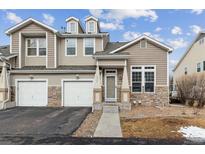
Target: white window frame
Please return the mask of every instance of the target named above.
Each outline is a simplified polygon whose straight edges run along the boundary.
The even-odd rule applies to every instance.
[[[131,93],[155,93],[156,85],[156,65],[131,65],[130,68],[130,75],[131,89]],[[142,72],[142,78],[141,82],[142,82],[141,88],[141,92],[133,92],[132,85],[132,72]],[[152,92],[145,92],[145,72],[154,72],[154,91]],[[135,67],[141,67],[141,69],[137,70],[138,69],[134,70],[132,68]],[[154,67],[154,69],[145,69],[145,67]]]
[[[140,41],[140,48],[144,49],[147,48],[147,40],[145,39],[141,40]],[[145,47],[142,47],[142,43],[141,45],[142,41],[145,41]]]
[[[196,65],[196,71],[197,73],[201,72],[202,70],[201,66],[201,62],[198,62]],[[198,64],[200,64],[200,71],[198,72]]]
[[[78,23],[74,21],[71,21],[67,23],[67,28],[68,32],[73,34],[78,33]],[[75,32],[71,32],[71,24],[74,23],[75,25]]]
[[[93,42],[94,46],[94,49],[93,53],[94,55],[96,51],[95,50],[96,41],[95,38],[84,38],[83,41],[83,52],[84,56],[94,56],[92,55],[86,55],[85,52],[85,43],[86,39],[93,39],[94,43]]]
[[[97,33],[97,22],[92,20],[93,21],[87,21],[86,26],[86,32],[89,33]],[[90,30],[89,26],[90,22],[94,23],[94,31],[90,31]]]
[[[77,56],[77,38],[66,38],[65,41],[65,56],[74,57],[72,56]],[[69,40],[70,39],[74,39],[75,41],[75,55],[68,55],[67,52],[67,40]]]
[[[26,38],[25,41],[25,45],[26,51],[25,49],[26,53],[26,56],[29,57],[46,57],[47,55],[47,39],[45,38]],[[37,46],[36,49],[37,47],[36,53],[37,51],[36,55],[28,55],[28,40],[30,40],[33,39],[37,40]],[[39,40],[41,39],[45,39],[46,43],[46,48],[45,46],[46,50],[46,55],[39,55]]]

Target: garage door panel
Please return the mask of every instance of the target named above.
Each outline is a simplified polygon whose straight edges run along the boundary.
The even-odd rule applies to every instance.
[[[64,106],[92,106],[93,100],[93,83],[90,81],[65,81],[64,84]]]
[[[19,81],[18,84],[18,106],[47,106],[47,85],[45,81]]]

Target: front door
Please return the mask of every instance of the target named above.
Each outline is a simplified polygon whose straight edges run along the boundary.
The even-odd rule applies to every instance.
[[[117,76],[116,72],[117,74],[116,70],[106,70],[105,73],[105,99],[106,103],[108,101],[116,101],[117,92],[116,85],[117,82],[116,77]]]

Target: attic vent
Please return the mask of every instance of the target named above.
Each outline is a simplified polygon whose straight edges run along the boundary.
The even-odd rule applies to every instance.
[[[145,40],[141,40],[140,43],[140,48],[147,48],[147,41]]]

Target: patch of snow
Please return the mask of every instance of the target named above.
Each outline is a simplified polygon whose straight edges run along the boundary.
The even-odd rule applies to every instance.
[[[196,142],[205,142],[205,129],[203,128],[198,127],[194,126],[188,126],[186,127],[181,127],[179,131],[178,132],[182,133],[183,136],[188,140]]]

